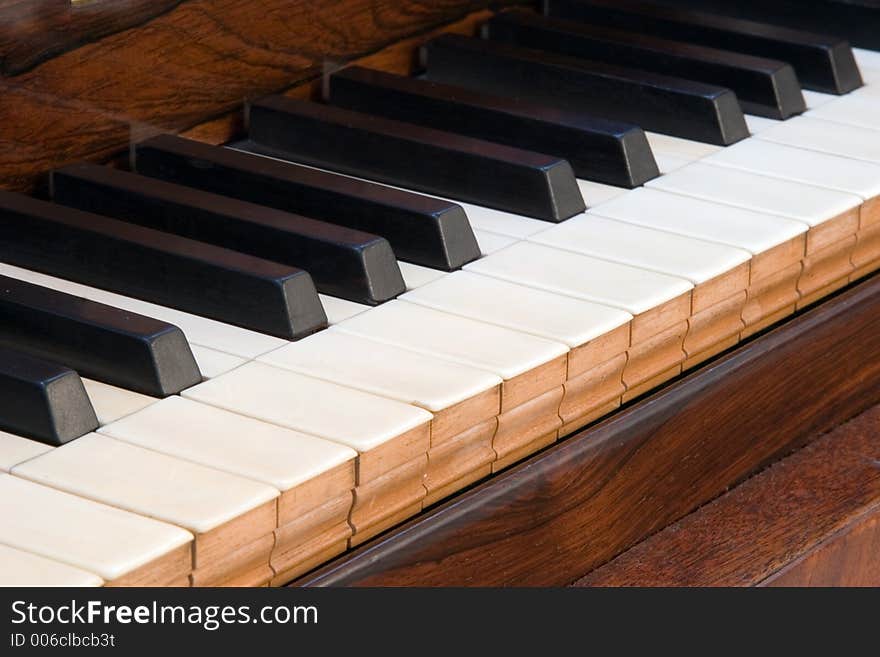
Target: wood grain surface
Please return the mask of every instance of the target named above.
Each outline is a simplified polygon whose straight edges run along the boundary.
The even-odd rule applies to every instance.
[[[708,502],[762,468],[880,401],[880,278],[873,277],[698,370],[665,389],[431,511],[299,581],[297,585],[563,585],[569,583]]]
[[[0,187],[30,190],[47,169],[79,159],[100,160],[126,148],[130,141],[163,131],[179,132],[229,113],[239,113],[246,100],[293,87],[318,78],[323,71],[484,10],[489,2],[482,0],[334,0],[314,3],[307,0],[262,0],[253,3],[234,0],[202,0],[118,3],[102,0],[66,8],[56,1],[26,2],[22,0],[0,4],[0,54],[7,77],[0,78],[0,88],[5,100],[0,123]],[[407,53],[396,49],[397,57],[410,61],[417,41]]]
[[[21,73],[48,59],[105,36],[140,25],[180,5],[182,0],[82,0],[76,3],[69,0],[8,0],[0,4],[0,74],[7,76]]]
[[[849,586],[876,587],[880,586],[880,515],[880,509],[876,509],[856,520],[774,575],[761,582],[760,586],[788,587],[799,586]]]
[[[876,406],[759,474],[709,504],[649,538],[578,581],[576,586],[736,586],[765,584],[782,585],[880,585],[880,406]]]

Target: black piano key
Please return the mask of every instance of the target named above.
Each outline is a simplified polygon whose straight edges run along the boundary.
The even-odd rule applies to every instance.
[[[169,135],[162,135],[138,144],[135,150],[136,167],[139,173],[299,214],[379,235],[387,239],[399,259],[429,267],[449,271],[456,269],[480,257],[479,248],[464,210],[457,204],[287,162],[283,162],[227,148],[209,145]]]
[[[183,332],[175,326],[157,320],[0,275],[0,345],[41,358],[65,364],[86,377],[151,396],[164,398],[201,382],[202,377]]]
[[[10,192],[0,192],[0,261],[200,315],[246,328],[293,340],[326,327],[326,317],[311,278],[305,271],[207,244]]]
[[[853,46],[880,51],[880,4],[875,0],[811,0],[807,3],[802,0],[663,0],[663,4],[728,15],[734,17],[769,23],[790,28],[832,35],[845,39]]]
[[[405,293],[405,284],[391,247],[385,238],[271,208],[108,167],[80,163],[52,172],[53,199],[57,202],[86,211],[109,216],[160,231],[238,251],[307,271],[319,291],[361,303],[375,305]]]
[[[544,0],[545,12],[552,16],[638,32],[651,35],[786,61],[793,66],[803,87],[824,93],[843,94],[862,86],[862,79],[847,40],[829,34],[819,23],[820,34],[748,20],[749,12],[742,12],[743,3],[736,1],[737,13],[733,16],[723,16],[698,10],[705,8],[705,3],[696,5],[696,11],[637,0]],[[764,0],[760,0],[761,5],[769,4]],[[812,10],[804,11],[800,13],[810,14]]]
[[[433,39],[424,47],[422,55],[429,79],[522,99],[555,104],[566,110],[597,114],[611,119],[634,123],[648,130],[720,145],[730,145],[750,135],[742,111],[735,94],[728,89],[693,81],[499,43],[449,34]]]
[[[658,176],[659,172],[646,137],[641,128],[580,113],[573,113],[552,106],[526,102],[514,102],[507,98],[479,93],[463,88],[357,67],[347,67],[329,77],[329,102],[346,108],[504,144],[525,148],[566,158],[578,177],[627,188],[636,187]]]
[[[266,153],[343,173],[554,222],[561,221],[583,211],[585,206],[570,164],[560,158],[320,104],[280,97],[271,97],[250,105],[250,140]]]
[[[484,25],[484,37],[517,46],[554,52],[575,57],[645,70],[727,87],[736,93],[744,112],[780,120],[805,112],[806,106],[794,68],[782,61],[660,38],[651,33],[629,32],[612,28],[550,18],[519,10],[498,14]]]
[[[97,417],[78,374],[67,367],[4,347],[0,347],[0,430],[56,446],[63,444],[96,430],[99,426]]]

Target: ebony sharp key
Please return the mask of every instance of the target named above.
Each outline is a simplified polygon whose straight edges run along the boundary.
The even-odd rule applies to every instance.
[[[279,97],[271,97],[251,105],[249,113],[249,136],[259,149],[276,156],[356,176],[549,221],[558,222],[582,212],[585,206],[570,164],[564,159],[428,128],[316,103]]]
[[[696,10],[721,13],[736,17],[825,34],[831,34],[849,41],[852,46],[876,50],[880,49],[880,30],[877,25],[880,20],[880,2],[874,0],[797,0],[663,0],[663,3]]]
[[[512,45],[549,51],[580,58],[655,72],[726,87],[735,92],[745,112],[779,120],[802,113],[807,109],[794,68],[785,62],[657,37],[649,30],[642,32],[629,32],[617,29],[540,16],[530,12],[514,10],[497,15],[485,24],[483,32],[485,37]]]
[[[429,79],[520,99],[554,104],[567,110],[594,114],[639,125],[644,129],[719,145],[729,145],[750,135],[736,94],[725,88],[634,69],[495,42],[449,34],[438,37],[425,45],[421,56],[427,67],[426,75]]]
[[[0,424],[0,430],[5,431],[55,446],[71,441],[97,429],[99,424],[94,410],[78,374],[69,368],[15,350],[0,346]]]
[[[405,292],[405,285],[396,259],[388,241],[381,237],[271,208],[108,167],[89,164],[78,164],[54,171],[52,175],[53,199],[60,203],[183,237],[238,251],[307,271],[319,291],[361,303],[376,305]]]
[[[0,276],[0,345],[41,358],[65,364],[86,377],[155,397],[167,397],[201,382],[202,377],[183,332],[177,327],[160,321],[12,278]]]
[[[524,101],[514,102],[504,97],[484,94],[459,87],[357,67],[349,67],[329,76],[329,103],[342,107],[512,146],[516,146],[567,158],[577,177],[632,189],[658,176],[659,172],[644,131],[636,126],[564,110],[551,105]]]
[[[794,67],[801,85],[805,88],[826,93],[843,94],[862,86],[862,79],[845,36],[831,30],[831,24],[819,25],[819,33],[801,31],[793,21],[786,27],[749,20],[750,12],[742,10],[744,3],[736,0],[736,16],[726,16],[638,0],[545,0],[544,7],[548,15],[566,19],[583,21],[592,25],[618,28],[655,36],[786,61]],[[814,12],[812,3],[809,10],[799,7],[799,14],[810,15]],[[758,5],[767,6],[774,3],[759,0]],[[760,20],[760,15],[751,14]]]
[[[169,181],[304,215],[346,227],[379,235],[387,239],[399,259],[448,272],[480,257],[480,251],[464,209],[454,203],[291,163],[168,135],[162,135],[138,144],[134,150],[137,172]]]
[[[253,330],[289,339],[303,337],[326,326],[326,317],[311,278],[305,271],[222,248],[14,193],[0,191],[0,261],[200,315]]]

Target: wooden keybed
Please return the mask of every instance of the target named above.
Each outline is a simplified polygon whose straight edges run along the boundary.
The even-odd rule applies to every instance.
[[[638,354],[616,340],[592,346],[585,370],[608,369],[583,383],[561,379],[548,386],[538,375],[521,392],[508,426],[512,448],[500,459],[429,493],[424,504],[441,504],[297,582],[303,584],[567,584],[718,495],[822,431],[829,430],[878,401],[880,346],[870,328],[880,312],[880,282],[874,277],[852,283],[850,289],[817,307],[808,306],[874,269],[873,252],[865,268],[855,271],[841,266],[849,254],[830,253],[808,262],[820,278],[800,299],[795,288],[801,276],[769,262],[760,294],[795,296],[772,313],[758,313],[741,334],[730,327],[738,324],[746,298],[710,308],[698,326],[705,330],[685,367],[692,367],[790,315],[796,308],[804,311],[770,334],[754,336],[719,360],[712,360],[658,393],[641,398],[676,373],[691,309],[676,308],[677,320],[646,333]],[[490,15],[484,2],[372,2],[361,0],[333,3],[274,0],[257,4],[204,0],[152,3],[138,1],[93,0],[68,7],[66,2],[42,2],[24,33],[8,21],[0,23],[0,57],[6,112],[0,123],[0,138],[12,146],[0,152],[0,187],[41,193],[49,170],[80,160],[124,163],[130,143],[167,131],[212,144],[228,143],[243,136],[243,102],[271,93],[311,99],[320,95],[323,73],[349,62],[406,75],[417,69],[417,47],[442,31],[469,34]],[[445,503],[444,498],[462,486],[517,463],[523,457],[615,409],[620,400],[628,404],[622,411]],[[564,383],[595,405],[572,408],[569,421],[530,427],[532,409],[543,416],[562,401]],[[381,519],[351,542],[356,545],[416,514],[421,501],[411,500],[398,513]],[[305,558],[286,555],[292,577],[339,553],[339,536],[331,547]],[[654,375],[626,382],[623,363],[637,356]],[[826,225],[828,245],[853,231],[853,216]],[[415,469],[402,482],[368,494],[392,498],[424,473]],[[486,446],[485,430],[477,423],[468,444]],[[20,1],[0,6],[0,18],[17,14]],[[198,40],[178,38],[181,30],[198,35]],[[292,547],[301,528],[289,527]],[[326,508],[321,512],[335,519],[340,509]],[[754,437],[773,430],[773,435],[760,443]],[[614,523],[623,515],[638,522]],[[792,255],[779,249],[780,263]],[[804,250],[803,238],[792,247]]]

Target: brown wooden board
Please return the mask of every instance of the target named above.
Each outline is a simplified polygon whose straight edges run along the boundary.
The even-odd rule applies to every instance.
[[[0,5],[0,74],[7,76],[18,74],[30,69],[51,58],[107,35],[144,24],[181,4],[181,0],[82,0],[11,0]]]
[[[701,368],[668,387],[416,519],[294,583],[298,585],[562,585],[571,582],[711,500],[750,475],[878,402],[880,395],[880,278],[873,277]]]
[[[726,494],[651,537],[576,582],[575,586],[737,586],[762,584],[783,585],[880,585],[880,452],[880,404],[757,475]]]
[[[224,115],[231,114],[200,135],[227,142],[239,127],[244,101],[317,80],[325,68],[372,54],[396,43],[466,17],[487,7],[486,0],[340,0],[333,2],[313,2],[309,0],[262,0],[253,3],[234,0],[196,0],[144,2],[140,0],[95,0],[73,6],[66,0],[13,1],[0,6],[0,89],[9,108],[0,124],[0,186],[11,189],[30,190],[46,170],[82,159],[101,160],[128,147],[129,143],[165,131],[179,132]],[[421,40],[404,49],[395,49],[389,60],[410,63]],[[472,31],[476,21],[468,21],[468,31]]]

